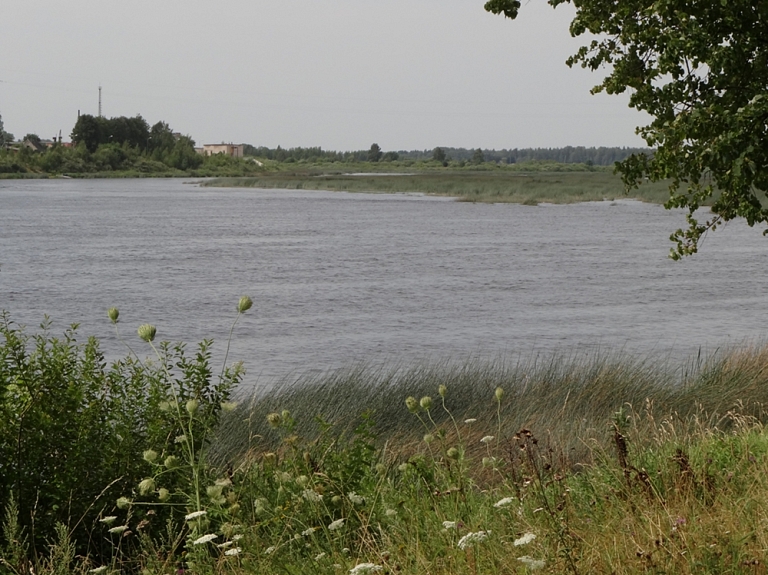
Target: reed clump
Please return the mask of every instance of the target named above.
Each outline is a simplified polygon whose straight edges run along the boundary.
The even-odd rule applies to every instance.
[[[71,331],[63,343],[44,332],[30,342],[5,316],[1,404],[5,414],[0,444],[23,469],[34,451],[19,452],[14,440],[52,423],[46,416],[24,424],[26,414],[52,404],[19,393],[42,379],[50,389],[75,390],[61,419],[85,412],[102,417],[101,437],[110,438],[116,422],[129,446],[112,455],[121,443],[88,446],[102,458],[94,493],[64,480],[99,464],[91,458],[52,468],[48,477],[10,473],[3,458],[3,528],[0,546],[0,572],[48,574],[83,573],[354,573],[510,574],[515,573],[763,573],[768,531],[768,436],[765,432],[768,354],[765,346],[742,347],[683,364],[612,354],[539,356],[524,361],[484,360],[387,368],[362,365],[318,376],[303,376],[251,397],[233,388],[244,372],[240,365],[224,366],[218,378],[207,365],[207,345],[193,360],[182,353],[184,347],[155,344],[156,330],[149,323],[139,327],[139,343],[154,358],[123,360],[108,370],[99,359],[97,347],[77,344]],[[105,396],[116,402],[121,390],[143,390],[149,402],[129,417],[95,409],[102,372],[114,379]],[[30,492],[43,502],[70,500],[85,505],[79,514],[29,504]],[[250,298],[240,298],[237,319],[251,307]],[[68,445],[60,444],[56,457],[69,460]],[[139,398],[115,405],[128,410]],[[120,315],[114,307],[107,314],[114,323]],[[50,516],[43,533],[38,518]]]

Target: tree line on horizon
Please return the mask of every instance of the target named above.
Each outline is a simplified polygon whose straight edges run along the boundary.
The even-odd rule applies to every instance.
[[[617,162],[624,160],[633,154],[650,151],[646,148],[565,146],[561,148],[533,148],[495,149],[440,147],[422,150],[403,150],[383,152],[377,144],[373,144],[369,150],[343,151],[326,150],[321,147],[301,147],[283,148],[279,146],[273,148],[244,144],[244,155],[263,158],[283,163],[303,162],[388,162],[400,160],[423,161],[435,161],[446,165],[451,161],[477,164],[487,162],[510,164],[535,161],[571,164],[579,163],[598,166],[610,166]]]

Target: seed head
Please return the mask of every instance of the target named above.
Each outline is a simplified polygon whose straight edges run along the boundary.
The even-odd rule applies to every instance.
[[[417,413],[420,407],[418,401],[414,397],[410,396],[406,398],[405,403],[408,410],[412,413]]]
[[[154,325],[148,324],[142,324],[137,331],[140,338],[146,342],[151,342],[154,340],[156,333],[156,329]]]
[[[456,447],[452,447],[447,450],[446,454],[449,459],[458,459],[459,455],[459,451]]]
[[[185,406],[187,411],[190,416],[194,416],[198,409],[199,405],[199,401],[195,399],[191,399],[186,402],[186,406]]]
[[[159,501],[163,502],[167,501],[170,497],[170,493],[168,489],[164,488],[160,488],[158,491],[158,497]]]
[[[253,303],[250,297],[246,296],[242,296],[239,300],[238,305],[238,313],[243,313],[250,309]]]
[[[501,402],[502,399],[504,395],[504,391],[502,387],[497,387],[495,391],[495,397],[497,401],[497,402]]]
[[[131,504],[131,500],[126,497],[120,497],[119,499],[118,497],[116,504],[119,509],[127,509]]]
[[[114,523],[117,518],[117,516],[106,516],[99,520],[99,521],[107,525],[110,525]]]
[[[157,460],[158,456],[157,452],[151,449],[143,451],[143,459],[149,463],[153,463]]]
[[[424,442],[428,444],[432,443],[434,440],[434,436],[431,434],[425,434],[423,438]]]
[[[109,318],[113,324],[118,324],[119,312],[118,308],[114,307],[112,307],[108,309],[107,313]]]
[[[430,410],[432,406],[432,398],[429,396],[423,396],[418,404],[426,411]]]
[[[155,490],[155,482],[153,478],[146,478],[140,482],[138,487],[140,495],[145,495]]]
[[[237,408],[238,404],[237,402],[222,402],[221,407],[222,411],[227,412],[232,412]]]
[[[267,415],[267,420],[269,424],[273,429],[279,427],[282,421],[281,414],[274,412]]]
[[[170,456],[169,456],[165,459],[164,464],[166,468],[171,469],[178,467],[179,463],[179,461],[178,457],[172,455]]]
[[[283,411],[282,409],[281,416],[282,420],[285,421],[289,420],[290,416],[290,412],[289,411],[284,409]]]
[[[438,388],[438,392],[441,398],[445,398],[445,397],[447,393],[447,388],[445,385],[441,384]]]

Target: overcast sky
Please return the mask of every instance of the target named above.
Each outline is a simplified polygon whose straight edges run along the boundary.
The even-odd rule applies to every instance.
[[[627,97],[588,94],[602,76],[582,69],[569,69],[564,62],[584,40],[570,38],[567,27],[573,12],[570,5],[553,10],[544,0],[525,2],[516,22],[486,13],[480,0],[123,0],[3,0],[0,27],[0,111],[6,130],[19,137],[32,132],[48,139],[61,130],[67,140],[79,112],[97,114],[99,84],[102,88],[102,107],[105,117],[140,114],[151,124],[161,120],[202,144],[224,141],[274,147],[315,146],[338,150],[366,149],[375,141],[385,150],[430,149],[439,146],[498,148],[584,146],[643,146],[633,129],[646,118],[627,106]]]

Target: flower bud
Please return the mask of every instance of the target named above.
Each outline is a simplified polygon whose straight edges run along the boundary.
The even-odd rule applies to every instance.
[[[447,388],[446,386],[441,384],[438,388],[438,392],[441,398],[445,398],[445,397],[447,393]]]
[[[336,495],[332,497],[331,502],[335,505],[337,505],[341,503],[342,499],[339,495]]]
[[[217,485],[209,485],[206,489],[206,493],[210,498],[215,499],[219,498],[222,494],[223,486]]]
[[[151,449],[143,451],[143,459],[149,463],[153,463],[157,460],[158,456],[157,452]]]
[[[497,387],[495,391],[495,397],[498,402],[500,402],[504,396],[504,392],[503,388],[499,387]]]
[[[169,469],[173,469],[179,466],[179,461],[178,457],[171,455],[166,458],[164,462],[165,467]]]
[[[112,307],[108,309],[107,313],[109,318],[113,324],[118,324],[119,312],[118,308],[114,307]]]
[[[222,411],[227,412],[233,412],[237,408],[238,404],[237,402],[222,402],[220,408],[221,406]]]
[[[449,459],[458,459],[459,455],[459,451],[456,447],[452,447],[447,450],[446,454]]]
[[[410,396],[406,398],[405,403],[408,410],[412,413],[417,413],[419,410],[419,404],[415,398],[411,396]]]
[[[304,487],[309,483],[309,477],[305,475],[301,475],[295,479],[296,482],[299,486]]]
[[[131,500],[126,497],[120,497],[119,499],[118,497],[116,504],[119,509],[127,509],[131,504]]]
[[[153,478],[146,478],[140,482],[138,487],[140,495],[145,495],[149,493],[155,489],[155,482]]]
[[[168,489],[164,488],[160,488],[158,491],[158,497],[159,501],[163,502],[167,501],[170,497],[170,493]]]
[[[432,398],[429,396],[425,396],[421,398],[420,403],[421,408],[425,410],[425,411],[429,411],[431,409],[432,405]]]
[[[194,416],[198,409],[199,405],[199,401],[195,399],[191,399],[186,402],[186,410],[190,416]]]
[[[146,342],[151,342],[154,340],[156,333],[156,329],[154,325],[148,324],[142,324],[137,331],[140,338]]]
[[[238,305],[238,313],[243,313],[251,308],[253,303],[250,297],[246,296],[242,296],[239,300]]]
[[[273,429],[279,427],[282,421],[281,414],[273,412],[267,415],[267,420],[269,424]]]
[[[432,443],[434,440],[434,436],[431,434],[425,434],[423,438],[424,442],[425,442],[428,444]]]
[[[281,417],[283,421],[288,421],[290,417],[290,413],[289,411],[284,409],[281,413]]]

